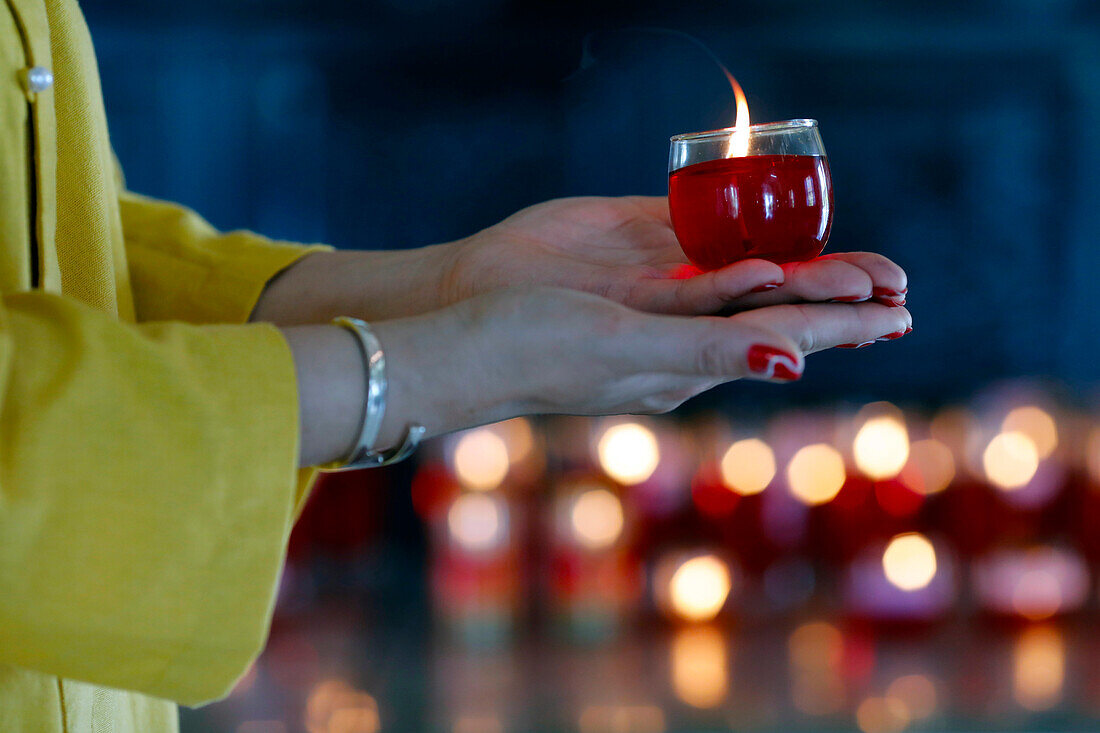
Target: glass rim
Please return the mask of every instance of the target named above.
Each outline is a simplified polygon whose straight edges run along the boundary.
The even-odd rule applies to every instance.
[[[783,121],[773,122],[750,125],[748,129],[750,135],[761,133],[768,133],[790,129],[818,127],[817,119],[794,119]],[[670,142],[687,142],[704,141],[719,137],[727,137],[741,128],[734,126],[720,129],[674,135],[670,138]]]

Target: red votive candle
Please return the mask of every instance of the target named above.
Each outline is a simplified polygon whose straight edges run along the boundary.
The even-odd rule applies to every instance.
[[[828,240],[833,214],[833,196],[829,166],[815,120],[793,120],[752,126],[678,135],[671,139],[669,167],[669,206],[673,228],[686,256],[699,268],[710,271],[743,259],[760,258],[779,263],[812,259],[820,254]]]

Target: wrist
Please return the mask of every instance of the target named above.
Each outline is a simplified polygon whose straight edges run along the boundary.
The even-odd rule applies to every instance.
[[[378,251],[349,250],[311,253],[300,259],[269,282],[253,312],[251,320],[272,322],[283,326],[327,323],[337,316],[350,315],[369,321],[389,320],[429,312],[447,304],[446,285],[458,254],[457,243],[430,246],[412,250]]]

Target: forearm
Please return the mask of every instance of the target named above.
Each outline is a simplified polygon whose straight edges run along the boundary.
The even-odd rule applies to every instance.
[[[446,285],[445,280],[455,253],[455,245],[443,244],[410,250],[388,251],[351,250],[315,253],[303,257],[269,282],[253,311],[250,320],[271,322],[283,326],[324,323],[339,315],[352,315],[370,321],[398,318],[420,314],[442,307]]]

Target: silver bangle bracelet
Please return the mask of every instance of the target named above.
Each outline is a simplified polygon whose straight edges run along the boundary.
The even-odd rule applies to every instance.
[[[413,423],[408,426],[401,444],[396,448],[386,451],[374,450],[385,412],[387,388],[385,356],[379,341],[367,323],[357,318],[343,316],[333,319],[332,324],[345,328],[355,336],[365,367],[365,397],[362,421],[358,437],[351,451],[337,470],[349,470],[387,465],[404,459],[415,450],[426,430],[422,425]]]

